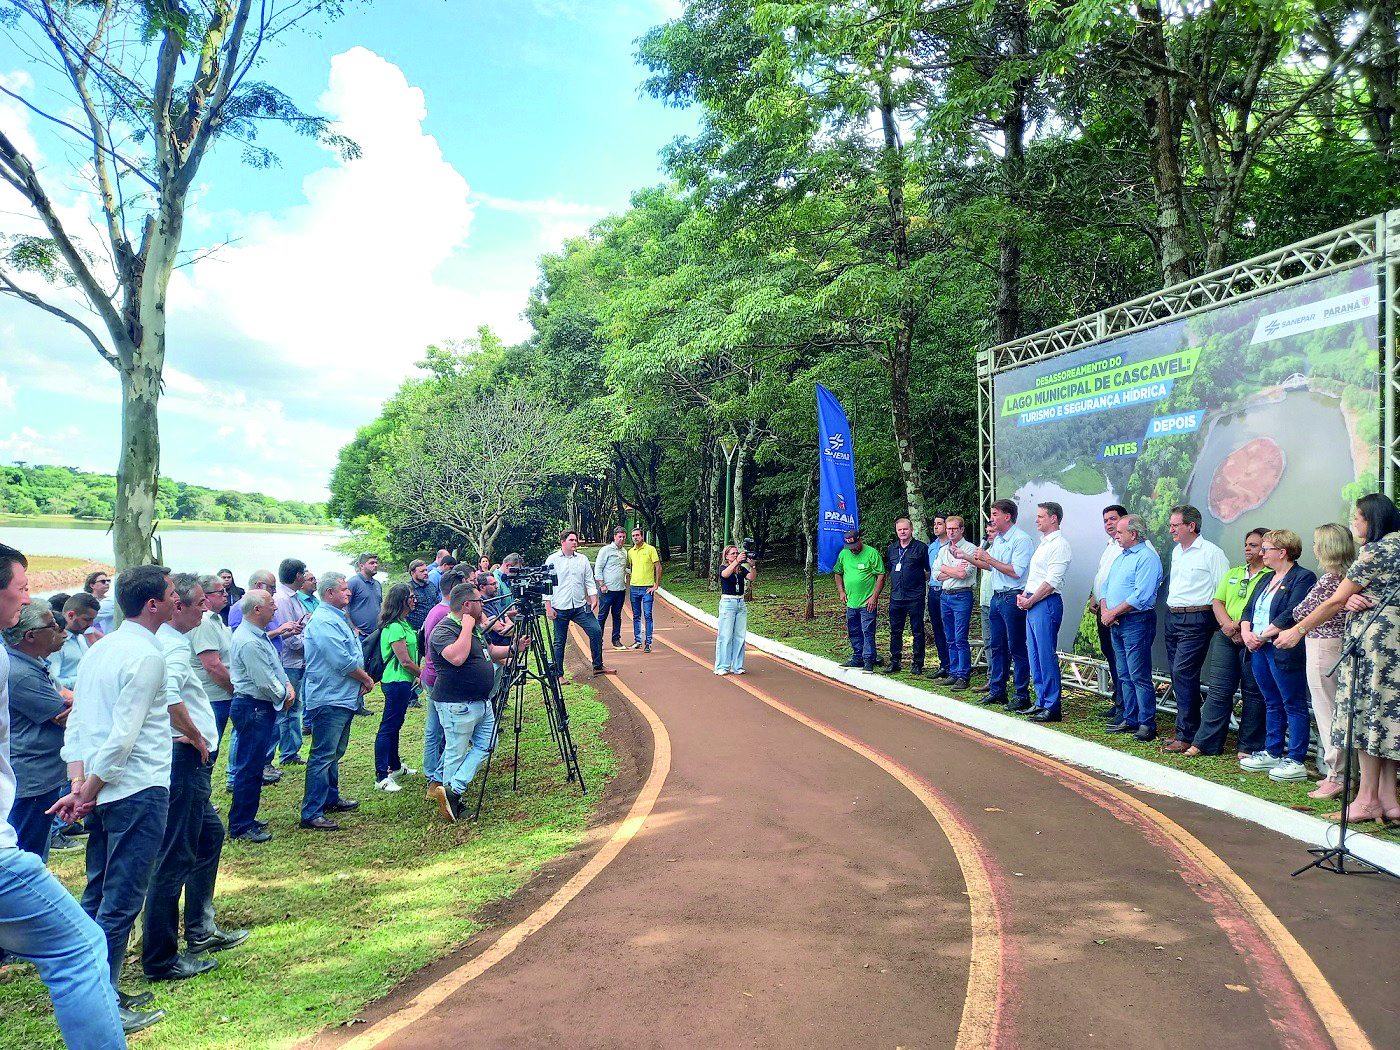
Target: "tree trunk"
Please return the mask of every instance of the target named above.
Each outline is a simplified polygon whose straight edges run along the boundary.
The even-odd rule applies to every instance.
[[[740,546],[745,535],[744,471],[748,457],[748,445],[744,442],[736,448],[734,458],[734,471],[732,481],[732,504],[733,514],[731,535],[727,538],[727,542]]]
[[[814,467],[807,479],[802,498],[802,532],[805,548],[804,575],[805,587],[805,606],[803,620],[810,621],[814,619],[816,553],[813,503],[819,478],[819,469]]]
[[[708,497],[710,524],[707,537],[707,547],[705,561],[706,570],[705,575],[713,590],[720,567],[721,556],[724,543],[723,491],[725,479],[717,454],[712,453],[713,460]],[[717,446],[716,442],[711,442],[711,446]]]
[[[1191,273],[1189,242],[1186,225],[1185,196],[1180,164],[1182,113],[1180,94],[1174,90],[1172,78],[1164,72],[1148,73],[1149,92],[1144,101],[1155,194],[1157,247],[1164,287],[1189,279]],[[1139,18],[1145,28],[1145,49],[1149,58],[1162,70],[1173,65],[1166,48],[1161,9],[1157,0],[1138,0]]]
[[[912,302],[906,294],[901,296],[897,328],[887,364],[889,368],[892,418],[909,515],[915,534],[921,538],[927,538],[928,533],[923,486],[915,444],[910,408],[909,374],[912,358],[913,331],[917,316]],[[881,163],[885,172],[893,256],[896,270],[902,273],[910,268],[911,260],[908,242],[908,223],[904,194],[904,166],[893,107],[883,88],[879,102],[885,143]]]
[[[155,524],[155,509],[160,463],[158,405],[160,389],[161,355],[148,354],[134,348],[132,354],[133,367],[121,370],[122,404],[122,434],[113,525],[114,555],[118,570],[149,564],[153,561],[152,542]]]
[[[1020,271],[1022,248],[1018,224],[1022,213],[1025,168],[1024,141],[1026,126],[1025,104],[1030,82],[1029,76],[1021,76],[1014,82],[1003,121],[1004,153],[1001,165],[1010,222],[1004,226],[999,239],[997,325],[997,343],[1005,343],[1020,336]],[[1012,54],[1024,55],[1028,52],[1027,19],[1024,9],[1018,8],[1011,13],[1010,42]]]

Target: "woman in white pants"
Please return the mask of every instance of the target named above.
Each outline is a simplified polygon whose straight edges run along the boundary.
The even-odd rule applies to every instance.
[[[740,548],[730,545],[725,548],[722,559],[723,565],[718,577],[721,591],[714,671],[715,675],[742,674],[747,622],[746,589],[756,578],[756,569],[752,560]]]

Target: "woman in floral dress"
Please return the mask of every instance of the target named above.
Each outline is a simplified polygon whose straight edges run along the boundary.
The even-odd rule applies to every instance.
[[[1353,739],[1360,769],[1360,786],[1347,814],[1353,822],[1400,822],[1400,802],[1397,798],[1397,765],[1400,761],[1400,530],[1400,513],[1390,498],[1375,492],[1357,501],[1351,529],[1362,550],[1333,595],[1291,629],[1277,637],[1274,644],[1287,649],[1344,608],[1352,614],[1347,621],[1344,646],[1362,631],[1359,653],[1340,668],[1332,740],[1338,746],[1344,746],[1348,711],[1355,709]],[[1373,609],[1383,600],[1386,606],[1372,619]]]

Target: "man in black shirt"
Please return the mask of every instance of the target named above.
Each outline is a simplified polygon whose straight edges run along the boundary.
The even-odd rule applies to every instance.
[[[462,583],[453,589],[448,600],[450,613],[435,626],[428,641],[436,674],[431,696],[446,738],[442,764],[442,783],[430,789],[446,819],[455,823],[461,808],[461,797],[488,756],[494,737],[495,719],[489,699],[496,678],[492,659],[505,659],[511,650],[506,646],[487,646],[476,629],[483,616],[480,593],[472,583]]]
[[[912,673],[922,675],[925,653],[924,615],[929,573],[927,545],[913,537],[911,521],[907,518],[899,518],[894,525],[898,540],[887,548],[886,565],[890,582],[890,637],[891,661],[888,670],[891,674],[901,672],[904,625],[907,617],[912,631]]]

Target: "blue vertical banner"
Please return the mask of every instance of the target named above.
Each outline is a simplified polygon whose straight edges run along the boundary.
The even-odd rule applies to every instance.
[[[816,391],[819,431],[819,519],[817,527],[818,570],[823,573],[832,571],[843,548],[845,531],[859,527],[851,432],[847,417],[835,396],[821,384],[816,384]]]

